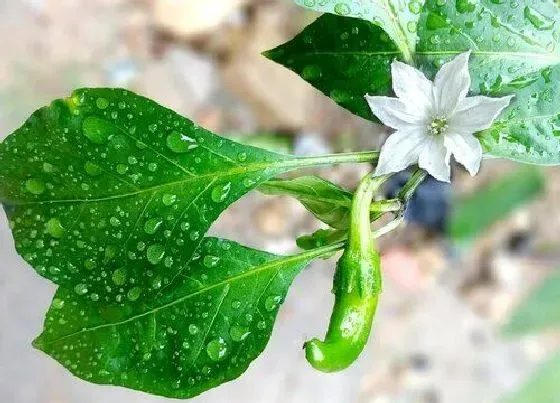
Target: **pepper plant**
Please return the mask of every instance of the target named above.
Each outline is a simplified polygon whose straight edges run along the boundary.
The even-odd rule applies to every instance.
[[[290,69],[345,108],[363,118],[383,122],[396,129],[380,152],[369,151],[309,157],[283,155],[229,141],[152,101],[123,89],[82,89],[39,110],[0,144],[0,197],[19,253],[37,273],[59,286],[34,346],[48,354],[77,376],[93,383],[117,385],[167,397],[190,398],[241,375],[267,345],[279,309],[295,276],[314,259],[329,257],[343,250],[332,286],[336,301],[325,341],[312,340],[305,344],[305,356],[315,368],[325,371],[341,370],[355,362],[367,341],[381,290],[381,269],[374,239],[399,226],[408,201],[428,172],[441,180],[448,180],[451,154],[473,174],[477,173],[482,154],[531,164],[550,165],[560,164],[560,65],[557,1],[436,0],[416,1],[378,0],[297,0],[305,7],[326,12],[294,39],[263,54]],[[279,256],[242,246],[234,241],[205,236],[210,226],[229,206],[251,190],[294,197],[329,228],[298,239],[302,252],[292,256]],[[317,176],[301,176],[286,181],[277,176],[304,168],[347,163],[378,163],[383,167],[365,176],[355,194]],[[393,173],[417,163],[419,168],[395,199],[372,201],[374,190]],[[370,223],[389,213],[395,218],[385,226],[371,230]]]

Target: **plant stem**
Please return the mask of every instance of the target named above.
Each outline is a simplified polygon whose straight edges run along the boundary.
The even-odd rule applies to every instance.
[[[427,172],[422,169],[418,168],[409,179],[407,182],[399,192],[398,199],[404,202],[404,207],[406,207],[406,204],[414,194],[419,185],[423,182],[427,175]]]
[[[365,152],[346,153],[322,155],[296,158],[286,163],[291,163],[293,160],[293,165],[299,168],[326,165],[330,165],[346,163],[373,163],[377,161],[379,157],[379,151],[369,151]]]

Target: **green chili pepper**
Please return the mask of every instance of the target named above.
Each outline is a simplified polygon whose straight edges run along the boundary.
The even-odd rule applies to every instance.
[[[347,246],[342,256],[338,262],[333,285],[333,292],[335,296],[335,302],[328,330],[324,341],[314,339],[306,343],[304,347],[307,360],[314,368],[324,372],[335,372],[349,367],[359,356],[367,343],[382,286],[380,267],[380,258],[375,246],[375,242],[371,231],[369,206],[375,191],[389,176],[375,177],[368,175],[360,184],[354,196],[351,212],[351,224]]]

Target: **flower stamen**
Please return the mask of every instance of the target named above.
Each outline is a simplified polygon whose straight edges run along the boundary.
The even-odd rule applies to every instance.
[[[431,122],[428,126],[428,133],[432,135],[437,136],[444,134],[447,130],[449,126],[448,123],[447,118],[441,117],[434,117]]]

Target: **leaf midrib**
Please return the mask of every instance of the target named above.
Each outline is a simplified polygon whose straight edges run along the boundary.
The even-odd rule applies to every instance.
[[[235,276],[226,279],[214,284],[202,288],[166,304],[154,308],[121,321],[112,323],[107,323],[89,328],[84,328],[79,331],[48,341],[36,341],[36,346],[44,346],[54,344],[83,333],[92,332],[101,329],[114,326],[120,326],[137,320],[144,317],[172,307],[184,301],[212,290],[223,286],[228,287],[235,282],[254,275],[258,275],[268,270],[282,269],[280,266],[300,263],[325,254],[328,248],[336,250],[336,244],[328,247],[320,248],[294,256],[282,257],[266,263],[260,266],[254,266],[251,270]]]

